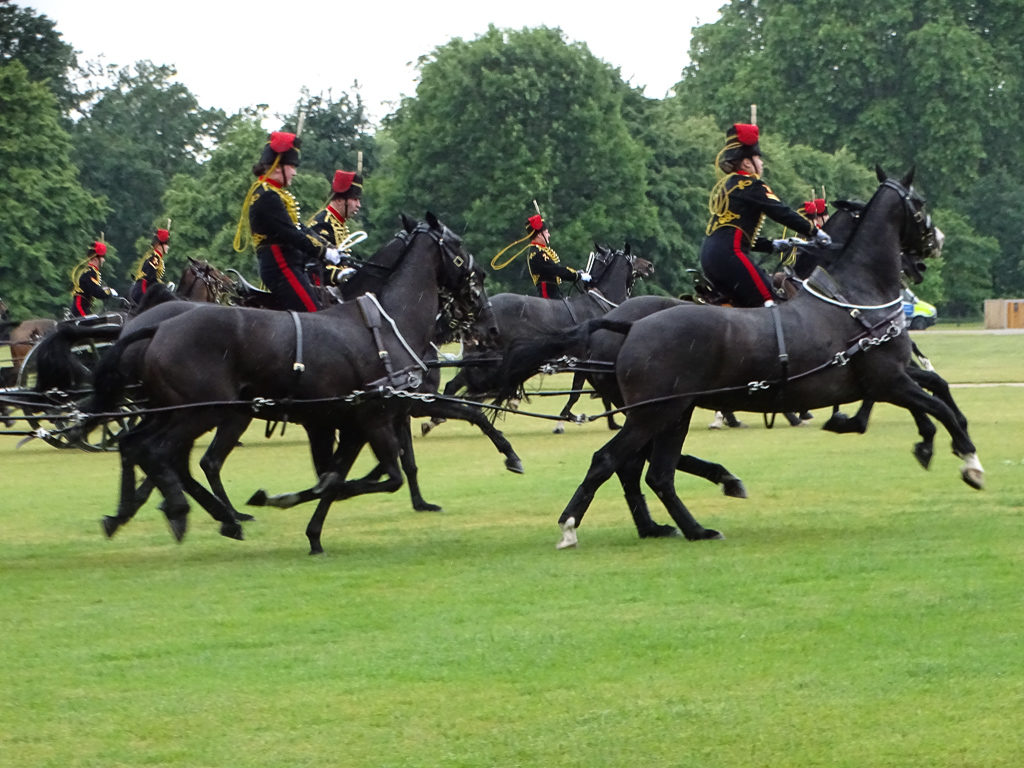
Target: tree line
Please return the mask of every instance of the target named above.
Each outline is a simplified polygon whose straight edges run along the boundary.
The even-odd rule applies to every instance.
[[[552,228],[553,246],[569,265],[582,266],[595,242],[618,247],[626,243],[656,265],[656,276],[640,290],[676,295],[688,292],[707,220],[707,195],[716,178],[712,163],[729,124],[749,120],[750,104],[757,104],[769,183],[793,207],[812,197],[867,200],[875,188],[875,163],[896,175],[913,166],[934,218],[947,236],[943,257],[928,269],[919,293],[947,316],[977,316],[985,297],[1024,295],[1024,261],[1018,235],[1024,218],[1010,170],[1022,149],[1014,134],[1022,113],[1022,14],[1016,3],[916,0],[899,7],[873,0],[856,4],[819,0],[812,13],[783,0],[731,0],[716,22],[696,28],[674,95],[653,100],[623,81],[618,70],[552,28],[499,29],[492,26],[470,41],[458,37],[420,57],[418,88],[378,125],[371,124],[358,91],[297,94],[295,111],[272,119],[259,107],[232,114],[201,106],[170,65],[143,61],[127,66],[80,65],[53,20],[6,1],[0,7],[0,293],[16,317],[58,314],[69,301],[69,271],[101,233],[111,247],[103,277],[116,288],[126,288],[155,228],[172,225],[167,279],[176,280],[188,256],[256,275],[254,255],[231,249],[241,203],[269,125],[294,131],[302,114],[303,163],[293,189],[307,218],[325,203],[334,168],[352,169],[361,155],[365,184],[362,226],[369,232],[365,256],[394,234],[400,211],[418,217],[430,209],[458,233],[482,263],[520,235],[535,200]],[[491,292],[531,290],[522,258],[487,277]]]

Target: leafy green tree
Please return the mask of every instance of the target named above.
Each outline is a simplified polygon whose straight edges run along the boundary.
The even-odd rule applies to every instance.
[[[420,79],[415,98],[407,98],[386,122],[387,151],[382,153],[382,166],[367,194],[376,203],[371,223],[375,235],[390,234],[395,215],[401,210],[419,217],[429,208],[463,236],[468,246],[483,261],[522,234],[534,199],[551,225],[554,246],[566,263],[580,265],[595,241],[620,244],[633,232],[648,232],[655,224],[654,209],[645,197],[645,150],[630,135],[623,114],[623,101],[629,90],[613,68],[593,56],[583,44],[568,44],[558,29],[499,30],[493,26],[474,41],[455,39],[421,59]],[[525,289],[518,267],[491,276],[491,289]]]
[[[70,158],[72,140],[62,126],[56,97],[43,83],[31,81],[27,69],[20,61],[0,65],[0,209],[3,213],[0,223],[0,292],[16,318],[37,315],[53,316],[69,304],[70,270],[84,255],[88,244],[99,237],[101,223],[106,210],[102,198],[89,194],[79,183],[77,171]],[[111,263],[116,263],[116,255],[111,253]]]
[[[955,317],[977,317],[982,314],[984,299],[993,297],[991,267],[999,255],[999,244],[995,237],[977,234],[966,217],[955,212],[941,209],[934,212],[933,218],[945,235],[939,275],[941,281],[938,286],[930,264],[920,294],[927,301],[937,304],[944,315]]]
[[[71,83],[70,74],[78,64],[72,46],[63,41],[52,20],[31,8],[21,7],[8,0],[0,0],[0,66],[18,60],[26,69],[30,81],[44,82],[56,98],[60,111],[65,114],[76,105],[78,97]]]
[[[916,0],[901,4],[872,0],[853,4],[836,0],[820,0],[811,13],[803,6],[778,0],[731,0],[716,23],[698,28],[691,42],[691,63],[676,88],[676,97],[691,110],[712,116],[723,125],[745,118],[751,102],[758,105],[759,122],[777,134],[831,153],[845,148],[867,165],[879,162],[896,174],[917,166],[917,184],[935,206],[979,218],[963,222],[979,232],[989,232],[993,222],[984,214],[992,189],[983,182],[1020,163],[1024,150],[1016,135],[1024,113],[1024,73],[1021,69],[1024,17],[1018,3],[971,0]],[[1003,253],[991,262],[990,285],[1024,286],[1017,235],[999,238]],[[973,259],[960,267],[951,263],[967,253],[954,246],[945,258],[950,275],[979,267]]]
[[[225,118],[221,111],[201,109],[188,88],[173,79],[176,74],[173,68],[141,61],[132,68],[110,69],[111,84],[95,93],[92,103],[83,108],[85,115],[73,126],[75,156],[84,185],[108,198],[111,212],[105,227],[110,241],[122,253],[135,253],[137,240],[148,241],[150,225],[161,215],[161,197],[174,174],[194,175]]]

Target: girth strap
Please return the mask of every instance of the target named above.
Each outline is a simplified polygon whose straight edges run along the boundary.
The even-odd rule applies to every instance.
[[[569,314],[572,325],[578,325],[579,321],[574,313],[572,305],[567,297],[562,297],[562,301],[567,310]]]
[[[289,313],[292,317],[295,328],[296,335],[295,358],[293,365],[292,370],[298,374],[304,373],[305,369],[303,361],[303,339],[302,328],[300,318],[297,312],[289,310]]]
[[[384,345],[381,330],[383,321],[381,309],[376,301],[372,300],[367,294],[357,297],[357,303],[366,326],[370,330],[378,350],[378,355],[384,366],[388,380],[392,381],[395,376],[390,354]]]

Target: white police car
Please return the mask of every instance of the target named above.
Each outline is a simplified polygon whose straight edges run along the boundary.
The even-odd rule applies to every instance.
[[[907,323],[911,330],[923,330],[935,324],[937,319],[937,311],[935,306],[921,300],[908,288],[903,288],[902,293],[902,304]]]

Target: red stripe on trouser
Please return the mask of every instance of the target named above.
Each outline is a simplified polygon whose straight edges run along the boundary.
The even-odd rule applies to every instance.
[[[84,296],[80,294],[75,297],[75,308],[78,315],[83,317],[88,314],[83,305]]]
[[[548,291],[548,283],[541,281],[541,296],[544,298],[550,298]]]
[[[750,260],[746,253],[742,249],[743,233],[740,229],[735,230],[733,246],[734,253],[749,274],[755,287],[761,295],[764,301],[772,300],[772,295],[768,288],[765,284],[759,272]]]
[[[278,245],[272,245],[271,250],[274,256],[275,262],[281,272],[285,277],[295,294],[298,296],[306,310],[310,312],[316,312],[317,308],[316,304],[299,281],[294,272],[284,259],[283,253]]]

